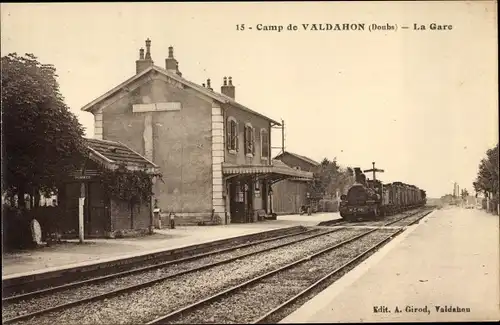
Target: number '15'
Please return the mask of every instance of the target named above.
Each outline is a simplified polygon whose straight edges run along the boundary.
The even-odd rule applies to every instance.
[[[245,25],[243,24],[237,24],[237,30],[242,31],[245,29]]]

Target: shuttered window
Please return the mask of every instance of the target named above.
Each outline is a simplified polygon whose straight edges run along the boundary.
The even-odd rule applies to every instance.
[[[254,129],[250,124],[246,124],[248,125],[245,125],[245,131],[244,135],[245,137],[244,141],[245,145],[245,154],[250,154],[254,155],[255,153],[255,138]]]
[[[238,125],[237,121],[232,118],[228,118],[227,123],[227,140],[226,138],[227,149],[230,150],[238,151]]]
[[[262,129],[261,132],[261,157],[266,158],[269,156],[269,137],[268,133],[266,129]]]

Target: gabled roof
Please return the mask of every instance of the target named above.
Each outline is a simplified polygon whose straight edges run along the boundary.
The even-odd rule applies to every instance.
[[[281,157],[286,154],[288,154],[304,161],[314,166],[318,166],[321,164],[307,157],[303,156],[293,153],[286,151],[273,158],[275,159],[279,159],[279,157]]]
[[[133,76],[96,99],[85,105],[81,110],[84,111],[92,112],[92,108],[97,104],[118,92],[131,83],[152,71],[156,71],[166,76],[211,98],[223,104],[229,104],[250,113],[261,117],[276,125],[281,125],[280,123],[237,102],[231,97],[218,93],[188,80],[178,75],[160,67],[154,65]]]
[[[139,170],[145,169],[150,173],[158,173],[159,167],[151,161],[141,155],[122,143],[113,141],[96,139],[86,138],[83,140],[85,140],[87,147],[90,151],[90,158],[95,161],[102,164],[111,169],[117,168],[121,165],[123,165],[130,170]]]

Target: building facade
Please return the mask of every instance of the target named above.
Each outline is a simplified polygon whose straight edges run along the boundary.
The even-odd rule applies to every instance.
[[[67,177],[65,184],[58,191],[59,208],[64,216],[56,231],[68,236],[77,236],[79,227],[79,200],[81,196],[85,197],[83,212],[84,233],[85,237],[105,237],[112,238],[146,233],[153,227],[152,210],[151,202],[140,200],[130,202],[110,195],[105,189],[102,182],[102,170],[115,170],[119,168],[124,168],[123,172],[143,171],[151,177],[158,174],[158,169],[156,165],[122,143],[112,141],[92,139],[85,139],[89,153],[89,157],[82,157],[82,168]]]
[[[280,182],[279,182],[273,186],[273,209],[276,214],[291,214],[300,213],[302,207],[305,206],[311,205],[315,207],[318,200],[311,198],[308,192],[310,181],[304,179],[290,178]],[[313,173],[320,164],[310,158],[286,151],[273,158],[294,169]]]
[[[146,42],[146,52],[141,48],[136,65],[136,74],[108,92],[86,105],[81,110],[93,113],[95,122],[95,138],[122,142],[159,166],[164,179],[155,183],[154,193],[163,218],[174,212],[177,224],[193,224],[215,220],[222,223],[255,221],[257,216],[269,213],[269,190],[272,182],[291,177],[312,178],[312,174],[292,169],[285,166],[274,166],[270,154],[271,126],[279,123],[266,116],[246,107],[235,100],[235,87],[231,78],[224,78],[220,93],[213,90],[210,79],[205,84],[199,85],[188,80],[183,77],[171,46],[163,68],[155,65],[151,53],[151,42],[148,38]]]

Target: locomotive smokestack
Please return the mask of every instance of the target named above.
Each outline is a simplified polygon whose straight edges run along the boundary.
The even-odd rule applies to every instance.
[[[363,173],[360,168],[356,167],[357,168],[354,168],[355,177],[355,181],[358,183],[365,184],[366,182],[366,177]]]
[[[355,180],[356,182],[360,182],[360,175],[362,175],[362,172],[360,168],[356,167],[355,169],[354,167]]]

